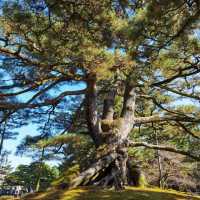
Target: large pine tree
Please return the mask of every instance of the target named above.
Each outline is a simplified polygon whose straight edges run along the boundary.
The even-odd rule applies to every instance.
[[[152,123],[157,125],[162,124],[165,128],[176,127],[180,132],[189,134],[199,139],[198,135],[199,129],[199,84],[200,62],[199,51],[200,47],[199,34],[200,4],[199,0],[106,0],[59,0],[23,0],[18,2],[7,1],[3,4],[0,19],[0,52],[2,56],[1,72],[2,76],[0,91],[0,112],[5,114],[1,118],[1,124],[14,115],[21,116],[18,120],[30,117],[36,122],[44,122],[42,136],[46,130],[50,137],[56,133],[49,133],[58,130],[62,132],[82,131],[90,135],[100,156],[94,164],[70,184],[74,186],[95,183],[106,185],[114,185],[118,189],[122,189],[124,185],[131,184],[128,162],[128,147],[143,147],[175,152],[200,160],[198,155],[192,152],[170,146],[160,146],[147,143],[143,141],[132,141],[131,139],[138,128],[152,128]],[[187,107],[179,98],[186,99]]]

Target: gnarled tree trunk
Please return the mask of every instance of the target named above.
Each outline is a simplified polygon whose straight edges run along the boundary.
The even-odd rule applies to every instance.
[[[104,186],[115,186],[116,190],[124,189],[124,186],[133,184],[139,181],[134,181],[132,176],[135,176],[131,172],[131,168],[127,150],[128,146],[128,136],[131,131],[133,127],[134,121],[135,102],[136,100],[135,89],[134,85],[127,81],[124,94],[123,108],[121,114],[119,118],[114,119],[114,101],[116,93],[116,88],[111,89],[108,93],[107,97],[104,101],[103,113],[100,116],[97,111],[97,91],[96,80],[95,76],[88,77],[87,93],[86,97],[87,103],[86,105],[87,115],[88,128],[92,137],[97,148],[97,152],[103,148],[103,155],[88,169],[80,174],[80,176],[73,180],[70,187],[75,187],[79,185],[87,185],[92,184]],[[139,179],[138,173],[137,174]]]

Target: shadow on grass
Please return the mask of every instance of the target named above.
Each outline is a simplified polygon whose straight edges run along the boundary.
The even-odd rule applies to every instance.
[[[165,191],[153,189],[145,189],[129,188],[123,191],[117,192],[113,190],[106,190],[99,188],[76,188],[78,189],[71,190],[65,191],[67,190],[55,190],[49,191],[45,193],[41,193],[29,195],[23,200],[200,200],[200,198],[188,196],[180,193],[180,194],[175,192]]]
[[[63,193],[66,191],[62,190],[58,190],[52,189],[52,190],[45,192],[41,192],[29,194],[23,197],[22,200],[59,200],[63,198]]]

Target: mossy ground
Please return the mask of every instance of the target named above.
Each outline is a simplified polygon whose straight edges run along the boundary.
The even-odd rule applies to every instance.
[[[25,197],[21,199],[24,200],[124,200],[177,200],[200,200],[200,197],[194,196],[189,195],[189,194],[177,192],[172,190],[163,190],[155,188],[156,189],[145,188],[141,188],[127,187],[126,190],[119,192],[109,189],[105,189],[90,187],[81,187],[83,188],[79,188],[71,190],[53,190],[53,189],[46,192],[28,195]]]
[[[15,198],[11,196],[0,196],[0,200],[20,200],[17,198]]]

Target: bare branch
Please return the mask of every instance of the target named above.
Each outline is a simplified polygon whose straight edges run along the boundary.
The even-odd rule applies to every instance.
[[[188,122],[192,122],[199,123],[200,121],[200,119],[195,118],[184,115],[185,116],[179,116],[173,115],[175,116],[171,115],[172,116],[168,115],[162,115],[164,116],[156,115],[152,115],[154,116],[144,117],[139,117],[134,119],[134,123],[137,124],[142,124],[155,122],[170,121],[175,121]]]
[[[181,122],[177,122],[177,125],[181,127],[184,131],[193,137],[197,139],[200,139],[200,137],[196,135],[191,131],[183,124]]]
[[[195,160],[200,161],[200,156],[196,156],[192,154],[189,152],[183,150],[177,149],[173,147],[167,146],[161,146],[145,143],[147,142],[131,142],[129,143],[130,147],[144,147],[152,149],[162,150],[163,151],[167,151],[180,154],[186,156],[187,156]]]
[[[55,65],[48,65],[48,66],[45,64],[43,64],[27,57],[28,56],[23,55],[18,53],[18,51],[13,51],[6,48],[1,47],[0,49],[0,53],[3,55],[11,57],[18,59],[19,59],[25,63],[26,64],[35,66],[46,67],[52,67]]]
[[[88,74],[87,88],[86,95],[86,115],[87,125],[91,136],[94,141],[96,146],[97,146],[101,143],[100,138],[101,130],[100,121],[97,108],[97,90],[96,79],[96,75],[94,74]]]
[[[55,98],[50,99],[46,99],[44,102],[40,103],[36,103],[30,104],[30,100],[26,103],[14,103],[16,104],[12,103],[2,102],[0,104],[0,108],[7,109],[16,109],[33,108],[42,107],[44,106],[55,105],[59,103],[65,96],[69,96],[85,94],[85,89],[81,90],[75,91],[66,91],[62,93],[58,96]]]
[[[160,87],[161,85],[169,83],[175,80],[175,79],[188,77],[189,76],[200,73],[200,68],[199,68],[196,66],[192,66],[194,65],[187,67],[180,70],[179,71],[178,73],[171,77],[162,81],[157,82],[152,84],[151,86],[153,86]],[[186,73],[182,73],[185,71],[189,70],[191,69],[195,69],[194,71]]]
[[[110,91],[109,91],[107,95],[107,97],[104,101],[103,113],[102,118],[103,119],[109,120],[113,120],[114,112],[114,102],[116,94],[116,90],[114,89]]]
[[[179,95],[182,96],[190,98],[197,100],[199,100],[200,102],[200,97],[196,95],[192,94],[188,94],[174,89],[170,88],[166,86],[160,86],[160,88],[165,89],[171,92]]]
[[[127,119],[132,120],[133,116],[134,118],[135,105],[136,97],[135,86],[133,86],[129,83],[129,79],[126,84],[126,86],[124,94],[124,99],[123,106],[121,114],[121,117],[123,117]]]

